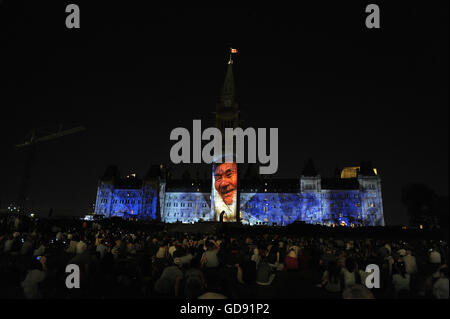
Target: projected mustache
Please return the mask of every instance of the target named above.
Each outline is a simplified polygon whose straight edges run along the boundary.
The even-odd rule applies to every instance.
[[[225,186],[224,187],[220,187],[220,189],[219,189],[221,194],[225,195],[230,193],[234,191],[235,189],[236,188]]]

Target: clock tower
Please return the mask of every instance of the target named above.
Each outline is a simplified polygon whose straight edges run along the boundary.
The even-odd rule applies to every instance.
[[[228,62],[226,74],[224,84],[222,89],[220,98],[219,102],[216,107],[216,127],[221,131],[223,139],[225,135],[225,128],[235,128],[239,126],[239,111],[238,104],[236,101],[235,90],[235,86],[233,74],[233,61],[230,53],[230,58]]]

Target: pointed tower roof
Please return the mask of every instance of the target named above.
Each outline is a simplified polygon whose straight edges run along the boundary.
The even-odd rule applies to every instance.
[[[305,163],[302,173],[302,176],[310,177],[314,177],[318,175],[318,174],[313,161],[310,157]]]
[[[118,165],[109,165],[105,171],[105,172],[101,178],[102,181],[112,181],[120,179],[120,172],[117,166]]]
[[[225,107],[230,107],[234,106],[235,98],[235,87],[232,64],[233,65],[231,58],[228,64],[225,79],[221,94],[220,100],[220,104]]]
[[[340,169],[338,164],[336,163],[335,169],[334,172],[334,177],[337,178],[341,178],[341,169]]]

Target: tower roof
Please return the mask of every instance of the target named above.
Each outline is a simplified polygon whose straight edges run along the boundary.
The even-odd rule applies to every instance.
[[[318,174],[313,161],[310,157],[305,163],[304,167],[302,171],[302,176],[313,177],[318,175]]]
[[[103,181],[111,181],[115,179],[120,179],[120,172],[117,166],[115,165],[111,165],[109,166],[108,166],[103,175],[100,179]]]
[[[233,107],[235,103],[235,86],[233,72],[233,63],[228,62],[226,74],[224,83],[221,94],[220,100],[220,104],[225,107]]]

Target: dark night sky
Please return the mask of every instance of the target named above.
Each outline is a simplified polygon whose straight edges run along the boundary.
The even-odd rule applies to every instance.
[[[52,206],[57,214],[86,214],[95,200],[97,180],[109,164],[117,164],[123,174],[134,172],[143,175],[152,163],[169,162],[170,131],[179,125],[192,130],[192,119],[202,119],[203,128],[213,125],[213,113],[224,77],[229,45],[240,49],[234,67],[242,118],[249,127],[279,127],[279,169],[276,177],[299,177],[304,161],[311,156],[323,176],[332,175],[337,164],[342,167],[357,164],[362,160],[371,160],[382,176],[384,207],[387,224],[406,223],[406,214],[400,198],[402,186],[410,182],[423,182],[442,195],[448,194],[449,36],[448,1],[380,3],[381,13],[381,30],[365,29],[365,6],[371,2],[343,1],[291,7],[231,8],[170,8],[142,7],[141,2],[97,2],[96,6],[85,1],[28,2],[3,0],[0,4],[0,48],[3,55],[0,76],[0,143],[2,151],[0,161],[0,198],[3,207],[17,197],[19,182],[22,176],[25,151],[14,151],[14,145],[21,142],[32,128],[62,123],[68,126],[84,125],[89,129],[82,133],[40,144],[32,174],[31,196],[35,207],[45,213]],[[79,3],[81,11],[81,30],[65,29],[65,4]]]

